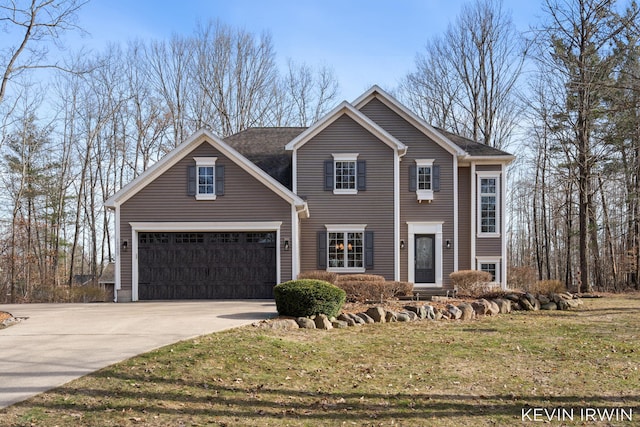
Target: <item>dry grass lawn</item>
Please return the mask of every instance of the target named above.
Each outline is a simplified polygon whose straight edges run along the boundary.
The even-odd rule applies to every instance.
[[[580,311],[520,313],[466,322],[451,321],[380,324],[332,331],[302,330],[279,332],[247,327],[181,342],[115,365],[19,404],[0,410],[0,426],[306,426],[503,426],[540,424],[543,420],[523,419],[523,412],[533,419],[533,408],[546,409],[545,417],[555,417],[549,425],[640,425],[640,294],[586,300]],[[615,411],[612,421],[581,418],[580,410]],[[552,411],[555,407],[564,410],[562,421]],[[566,418],[573,409],[574,421]],[[632,420],[623,417],[632,412]]]

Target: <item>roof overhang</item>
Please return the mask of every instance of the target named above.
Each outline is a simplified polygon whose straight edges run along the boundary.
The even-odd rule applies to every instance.
[[[399,155],[402,156],[406,153],[407,146],[401,142],[347,102],[343,101],[322,119],[310,127],[295,138],[285,146],[285,150],[296,150],[325,129],[339,118],[344,115],[348,116],[391,148],[398,151]]]
[[[115,209],[124,203],[164,173],[187,155],[196,147],[202,143],[207,142],[236,164],[279,196],[296,207],[299,217],[309,217],[309,211],[306,202],[249,160],[222,140],[206,129],[201,129],[184,142],[178,146],[136,178],[104,202],[104,206],[109,209]]]

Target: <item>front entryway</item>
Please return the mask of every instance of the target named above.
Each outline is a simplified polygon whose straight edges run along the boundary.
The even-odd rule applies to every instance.
[[[174,233],[140,232],[138,236],[138,300],[218,299],[273,298],[273,288],[277,281],[276,232],[188,232]]]
[[[415,283],[435,283],[435,239],[435,234],[419,234],[415,236]]]

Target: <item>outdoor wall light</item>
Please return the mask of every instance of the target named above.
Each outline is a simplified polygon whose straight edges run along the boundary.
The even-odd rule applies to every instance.
[[[400,249],[405,249],[405,242],[406,241],[402,240],[400,242]]]
[[[122,251],[125,252],[127,251],[128,246],[128,242],[129,241],[125,240],[122,243]]]
[[[290,247],[290,244],[288,239],[285,239],[284,242],[284,249],[285,251],[289,251]]]
[[[450,249],[451,247],[451,241],[448,239],[447,239],[445,244],[447,249]]]

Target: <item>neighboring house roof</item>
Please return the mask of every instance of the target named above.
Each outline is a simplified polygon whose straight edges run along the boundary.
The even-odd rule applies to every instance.
[[[125,202],[187,155],[201,143],[207,142],[216,148],[224,155],[285,200],[294,205],[300,215],[308,215],[308,207],[306,202],[264,171],[258,167],[239,152],[207,130],[203,129],[178,146],[136,178],[104,202],[105,207],[113,209]]]
[[[258,127],[247,129],[233,135],[226,137],[224,141],[290,190],[292,187],[291,152],[285,150],[284,146],[308,128],[305,127]]]

